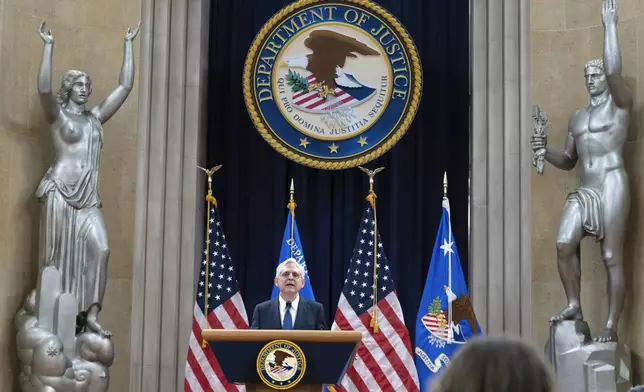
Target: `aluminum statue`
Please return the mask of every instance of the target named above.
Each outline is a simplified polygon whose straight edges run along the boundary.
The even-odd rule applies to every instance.
[[[629,179],[625,169],[622,153],[630,123],[632,96],[622,77],[621,55],[617,35],[617,13],[616,0],[604,0],[601,13],[604,30],[603,59],[589,60],[584,69],[586,86],[589,94],[589,104],[573,113],[569,121],[567,137],[563,151],[547,147],[545,127],[548,123],[547,116],[536,106],[534,114],[534,131],[531,142],[534,153],[534,162],[539,174],[543,175],[543,160],[562,170],[578,169],[580,186],[568,195],[561,219],[556,246],[559,272],[567,299],[567,306],[551,317],[550,337],[546,346],[546,352],[556,372],[560,390],[586,392],[604,391],[625,392],[631,387],[630,362],[630,351],[627,346],[618,341],[617,328],[624,301],[625,289],[623,250],[630,205]],[[592,339],[588,323],[584,321],[580,299],[581,277],[580,242],[585,237],[594,238],[600,245],[602,258],[607,271],[608,314],[603,328]]]
[[[541,157],[557,168],[564,170],[578,169],[581,184],[579,188],[568,195],[561,220],[556,246],[559,272],[568,301],[567,307],[551,317],[550,321],[583,320],[580,296],[581,272],[579,254],[580,241],[587,236],[599,242],[608,277],[607,294],[609,309],[605,325],[594,340],[600,342],[617,341],[617,328],[624,300],[625,286],[623,266],[623,249],[630,204],[629,180],[624,165],[622,154],[630,122],[632,96],[621,74],[621,57],[617,36],[617,14],[615,0],[604,0],[602,18],[605,27],[603,60],[590,60],[585,67],[586,86],[590,96],[589,105],[574,112],[569,122],[567,139],[563,150],[546,147],[546,135],[533,134],[532,145],[536,162]]]
[[[89,109],[85,107],[92,92],[92,80],[86,72],[71,70],[64,73],[60,89],[55,95],[52,91],[52,63],[54,38],[43,22],[39,27],[44,46],[37,83],[41,103],[47,120],[50,124],[55,160],[43,177],[36,194],[42,205],[40,224],[39,251],[39,276],[37,287],[28,295],[15,319],[18,355],[21,362],[20,382],[22,391],[72,392],[103,392],[109,389],[109,369],[114,359],[114,349],[110,332],[99,323],[98,317],[101,310],[106,287],[109,243],[98,190],[101,151],[103,144],[103,125],[115,114],[125,101],[134,85],[134,63],[133,42],[139,31],[139,26],[126,32],[124,42],[124,58],[118,86],[99,104]]]

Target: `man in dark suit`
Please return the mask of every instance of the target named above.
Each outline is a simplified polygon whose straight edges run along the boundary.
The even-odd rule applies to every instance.
[[[277,298],[260,303],[255,307],[252,320],[251,329],[272,329],[323,330],[327,329],[324,319],[324,309],[322,304],[300,297],[298,292],[305,285],[304,269],[295,259],[291,258],[281,262],[276,271],[275,283],[281,291]]]

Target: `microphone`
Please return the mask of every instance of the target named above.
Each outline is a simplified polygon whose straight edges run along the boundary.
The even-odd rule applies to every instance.
[[[287,310],[292,307],[292,303],[289,301],[287,301],[286,304],[286,310]]]

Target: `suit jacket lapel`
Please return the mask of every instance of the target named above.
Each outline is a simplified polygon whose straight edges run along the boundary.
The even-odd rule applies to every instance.
[[[272,319],[272,323],[275,327],[270,329],[282,329],[282,327],[279,304],[279,300],[277,298],[273,300],[272,299],[271,307]]]
[[[306,306],[307,306],[307,302],[301,297],[300,298],[298,308],[296,312],[295,322],[294,325],[294,329],[303,329],[302,323],[304,323],[304,322],[302,315],[306,313],[304,312],[307,311],[302,308]]]

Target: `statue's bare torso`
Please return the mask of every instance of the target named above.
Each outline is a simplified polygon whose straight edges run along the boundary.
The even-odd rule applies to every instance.
[[[93,119],[93,114],[86,112],[80,115],[69,113],[61,110],[59,116],[54,124],[52,124],[52,136],[55,155],[55,161],[52,166],[51,175],[53,179],[57,179],[69,185],[77,183],[92,163],[89,161],[92,154],[90,148],[97,143],[102,143],[102,129],[99,122]]]
[[[579,160],[576,167],[580,177],[581,185],[591,187],[603,193],[607,178],[611,182],[609,177],[619,176],[624,167],[622,152],[627,136],[630,117],[629,111],[616,106],[610,97],[596,106],[589,106],[576,111],[569,122],[569,131],[574,139],[575,147]]]

